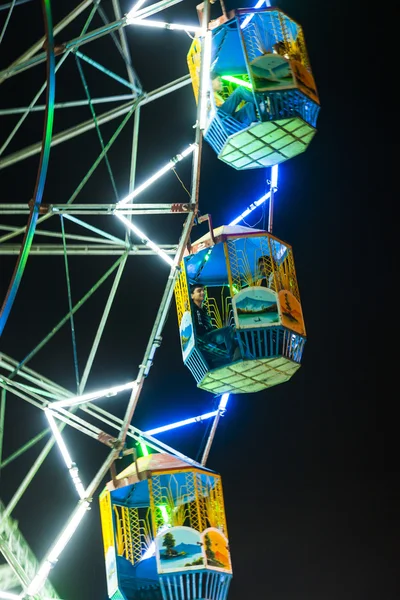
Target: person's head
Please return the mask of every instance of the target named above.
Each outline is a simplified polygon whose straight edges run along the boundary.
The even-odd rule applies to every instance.
[[[204,285],[196,283],[190,286],[190,293],[192,301],[198,306],[201,307],[203,303],[205,295],[205,292]]]
[[[282,40],[277,42],[273,45],[273,52],[282,56],[286,58],[289,58],[288,49],[287,45],[285,41]]]
[[[212,71],[211,74],[211,78],[212,88],[213,90],[218,92],[222,91],[223,86],[222,81],[220,76],[216,71]]]
[[[270,270],[276,270],[277,266],[274,257],[266,255],[263,255],[259,257],[258,262],[258,271],[264,274]]]

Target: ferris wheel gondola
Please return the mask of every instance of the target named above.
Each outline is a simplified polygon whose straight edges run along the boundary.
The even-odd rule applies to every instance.
[[[238,170],[269,167],[292,158],[305,151],[316,133],[316,126],[319,109],[319,99],[308,56],[302,27],[278,8],[238,9],[229,14],[230,18],[212,30],[211,53],[211,71],[221,78],[221,86],[217,90],[209,78],[209,101],[204,136],[221,160]],[[196,99],[199,92],[201,42],[196,36],[186,57]],[[242,118],[244,102],[252,106],[249,118]],[[232,102],[232,95],[237,95],[240,102]]]
[[[287,381],[299,370],[306,338],[306,334],[292,250],[291,246],[266,231],[236,225],[220,227],[194,242],[189,253],[184,257],[180,275],[175,291],[183,361],[192,373],[199,387],[215,394],[257,392]],[[191,290],[198,284],[204,286],[206,293],[204,303],[213,328],[210,334],[199,334],[196,324],[194,299]],[[235,342],[229,346],[224,342],[227,331]]]

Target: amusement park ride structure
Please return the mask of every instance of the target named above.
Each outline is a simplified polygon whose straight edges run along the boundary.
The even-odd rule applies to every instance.
[[[279,164],[305,151],[315,134],[319,103],[301,26],[279,9],[263,1],[254,7],[227,12],[221,0],[222,17],[211,22],[209,0],[203,3],[200,23],[190,24],[156,20],[151,17],[178,4],[180,0],[164,0],[148,5],[140,0],[124,15],[117,0],[112,0],[115,20],[110,22],[101,11],[101,4],[85,0],[54,26],[50,0],[41,0],[46,35],[0,72],[0,84],[6,85],[45,62],[48,76],[27,107],[0,109],[0,118],[18,115],[18,121],[0,147],[0,169],[11,167],[34,155],[40,157],[33,197],[28,204],[0,204],[0,214],[11,223],[0,225],[0,255],[17,257],[0,312],[0,333],[13,326],[13,308],[29,256],[64,256],[69,311],[23,359],[14,359],[0,348],[0,468],[4,478],[15,458],[36,454],[35,460],[7,503],[0,501],[0,549],[6,562],[0,566],[0,600],[60,598],[47,577],[98,494],[100,505],[108,594],[113,600],[226,600],[232,573],[221,477],[205,466],[219,421],[227,409],[229,394],[254,393],[289,380],[300,367],[306,336],[292,248],[272,234],[274,194],[277,190]],[[86,387],[127,262],[131,256],[157,256],[169,266],[167,281],[137,375],[127,382],[91,392]],[[183,361],[200,387],[219,398],[216,410],[145,432],[131,424],[142,390],[162,340],[162,333],[175,296]],[[58,447],[77,495],[76,504],[41,562],[37,561],[12,514],[53,447]],[[194,137],[139,185],[136,180],[140,120],[143,107],[191,84],[197,105]],[[255,199],[231,222],[213,229],[211,215],[200,215],[199,192],[203,140],[210,145],[219,159],[237,170],[268,169],[269,191]],[[129,43],[131,30],[150,27],[190,34],[187,56],[189,74],[146,93],[131,62]],[[43,202],[52,148],[92,130],[97,134],[100,152],[87,173],[64,203],[55,204]],[[79,202],[82,191],[100,163],[105,163],[116,191],[108,155],[114,143],[133,121],[127,193],[112,203]],[[70,325],[77,388],[73,393],[27,365],[64,326]],[[2,452],[7,424],[6,397],[21,399],[43,412],[48,427],[6,457]],[[81,377],[77,369],[74,315],[110,276],[114,276]],[[205,287],[207,308],[215,329],[231,328],[238,346],[234,357],[215,344],[205,343],[195,331],[190,291],[195,283]],[[141,195],[155,183],[186,161],[192,160],[189,200],[179,203],[140,203]],[[72,456],[62,433],[66,425],[101,443],[108,452],[89,485],[80,480],[79,456]],[[116,260],[77,303],[72,302],[69,258],[73,256],[117,256]],[[199,462],[157,439],[162,431],[209,419],[213,421]],[[243,123],[215,103],[210,75],[216,69],[223,82],[222,94],[224,101],[242,87],[249,91],[256,117],[251,123]],[[137,226],[140,215],[180,219],[181,230],[178,242],[157,245],[155,236]],[[74,60],[87,99],[56,104],[55,92],[64,64]],[[4,155],[27,115],[40,109],[44,115],[43,140]],[[82,65],[86,64],[129,90],[129,96],[91,97]],[[91,44],[109,35],[126,65],[126,78],[105,67],[90,54]],[[92,118],[54,134],[54,112],[80,103],[91,109]],[[241,226],[240,222],[252,211],[269,202],[268,231]],[[122,418],[102,408],[96,401],[129,392]],[[63,43],[55,43],[65,29],[86,16],[81,33]],[[208,221],[210,231],[195,241],[191,241],[192,226]],[[101,126],[122,118],[107,142],[103,137]],[[126,456],[132,458],[132,464],[117,474],[116,459]],[[4,37],[16,3],[11,3],[0,39]],[[106,102],[117,102],[117,107],[101,113],[97,106]],[[101,16],[104,25],[93,30],[92,20]],[[41,107],[36,104],[45,93],[47,101]]]

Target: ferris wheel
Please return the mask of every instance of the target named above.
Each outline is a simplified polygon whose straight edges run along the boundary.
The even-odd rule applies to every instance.
[[[84,0],[65,14],[48,1],[15,2],[1,6],[4,17],[0,40],[5,45],[14,19],[42,26],[44,36],[5,63],[0,78],[8,104],[0,109],[5,134],[0,141],[0,168],[16,198],[1,201],[0,250],[7,280],[0,315],[0,461],[1,473],[0,528],[1,534],[0,599],[59,598],[50,576],[93,504],[99,501],[108,596],[116,600],[227,599],[232,571],[221,476],[205,466],[221,417],[226,413],[230,394],[254,393],[288,381],[300,367],[306,336],[292,247],[273,234],[273,206],[278,184],[278,165],[305,151],[316,132],[319,102],[301,26],[279,9],[261,1],[254,7],[227,12],[221,1],[221,15],[212,20],[209,1],[185,7],[178,0],[138,1],[132,6]],[[167,316],[175,303],[181,359],[193,382],[210,400],[205,409],[182,420],[168,419],[163,425],[140,429],[135,422],[138,405],[162,341]],[[269,188],[245,203],[235,218],[216,226],[210,213],[201,214],[202,154],[207,147],[214,160],[248,176],[265,169]],[[35,527],[52,531],[53,541],[37,559],[24,534],[24,519],[34,521],[45,498],[53,510],[57,493],[68,495],[69,509]],[[195,460],[163,441],[161,433],[197,422],[210,424]],[[246,215],[268,205],[268,225],[264,230],[245,225]],[[119,326],[130,343],[118,349],[109,346],[109,327]],[[170,82],[160,65],[168,65],[171,51],[183,53],[183,64],[170,69],[178,75]],[[78,438],[98,447],[91,470],[79,468],[88,448]],[[44,482],[41,473],[51,459],[57,463],[56,473]],[[137,371],[127,359],[133,347],[141,354]],[[209,330],[200,332],[198,320],[207,313]],[[146,278],[159,303],[142,291]],[[141,138],[151,138],[152,145],[141,154]],[[136,330],[146,321],[146,344]],[[145,266],[136,271],[133,258]],[[181,110],[190,97],[190,111]],[[128,466],[116,469],[121,458]],[[139,55],[146,42],[146,57]],[[11,423],[24,423],[19,431]]]

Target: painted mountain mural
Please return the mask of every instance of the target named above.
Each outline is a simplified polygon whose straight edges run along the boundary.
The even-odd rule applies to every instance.
[[[277,312],[277,303],[263,300],[256,299],[248,296],[236,304],[238,314],[248,314],[253,313],[253,314]]]
[[[203,533],[204,546],[207,562],[207,566],[215,569],[231,572],[230,554],[229,553],[227,540],[220,531],[214,528],[210,528]]]
[[[193,326],[190,311],[183,312],[182,319],[180,325],[180,330],[181,346],[184,360],[188,356],[192,349],[194,344]]]
[[[289,329],[301,335],[305,335],[305,326],[301,306],[298,300],[291,293],[286,290],[281,290],[279,294],[280,311],[283,325]]]
[[[187,554],[194,554],[199,552],[199,547],[200,543],[194,544],[181,543],[177,546],[175,546],[175,550],[179,553],[185,552]]]
[[[182,571],[204,565],[204,561],[202,545],[200,533],[193,529],[182,526],[177,526],[170,529],[157,539],[157,543],[159,562],[159,572]]]
[[[247,289],[241,291],[234,300],[234,305],[236,310],[237,320],[237,326],[240,328],[254,328],[275,325],[280,322],[276,295],[273,291],[265,289]]]
[[[182,350],[186,350],[188,342],[189,342],[192,335],[193,329],[191,322],[190,324],[181,331],[181,336]]]

